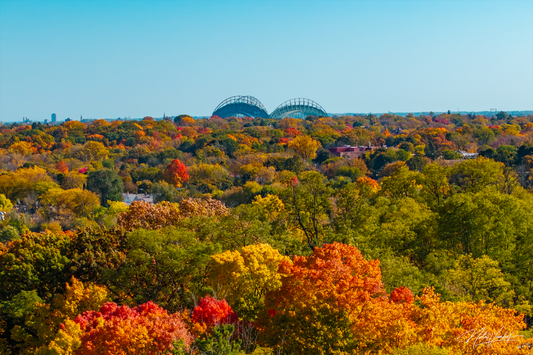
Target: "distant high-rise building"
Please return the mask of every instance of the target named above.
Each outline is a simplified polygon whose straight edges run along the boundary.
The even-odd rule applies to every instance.
[[[51,122],[56,122],[56,113],[52,113],[51,116]]]

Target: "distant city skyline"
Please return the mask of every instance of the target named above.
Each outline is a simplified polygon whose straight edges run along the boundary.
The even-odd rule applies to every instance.
[[[374,115],[393,114],[403,116],[411,114],[418,116],[425,114],[430,114],[437,115],[446,113],[466,115],[469,114],[482,114],[488,116],[494,116],[503,111],[511,115],[520,116],[524,116],[533,115],[533,110],[496,110],[474,111],[457,111],[450,110],[446,111],[420,111],[398,112],[394,112],[390,111],[386,112],[356,112],[334,113],[328,113],[329,116]],[[10,121],[6,121],[6,123],[31,123],[35,122],[50,123],[55,123],[60,124],[66,121],[76,121],[89,122],[102,119],[110,121],[117,120],[122,120],[126,121],[131,120],[142,120],[145,116],[133,117],[129,116],[123,117],[86,117],[80,116],[79,119],[68,117],[52,120],[48,119],[40,120],[32,120],[26,117],[20,120]],[[149,116],[156,120],[167,119],[171,119],[184,114],[170,115],[163,114],[162,116],[154,115]],[[189,115],[196,119],[201,119],[210,118],[212,115]],[[302,115],[298,114],[290,117],[297,117]]]
[[[490,109],[492,110],[472,111],[456,111],[452,110],[442,111],[415,111],[395,112],[391,111],[383,112],[328,112],[328,116],[371,115],[393,114],[403,116],[411,114],[417,116],[425,114],[432,114],[436,115],[445,113],[466,115],[467,114],[481,114],[491,116],[503,111],[511,115],[520,116],[524,116],[533,115],[533,110],[508,110]],[[83,118],[83,114],[78,118],[66,117],[57,119],[57,115],[53,114],[52,113],[51,118],[37,119],[34,120],[28,117],[22,117],[20,120],[0,121],[6,123],[31,123],[35,122],[48,123],[55,123],[60,124],[66,121],[79,121],[88,122],[101,119],[112,121],[115,120],[142,120],[145,116],[103,117],[89,117]],[[157,119],[174,118],[185,113],[169,115],[163,113],[163,115],[147,115],[157,120]],[[189,115],[195,119],[210,118],[211,114],[206,115]],[[302,115],[297,112],[297,116],[289,116],[292,117],[297,117]]]
[[[55,113],[58,121],[82,117],[101,118],[135,117],[189,114],[193,116],[209,116],[220,102],[233,95],[251,95],[258,98],[270,111],[285,99],[304,97],[318,102],[328,113],[403,112],[488,111],[493,108],[505,111],[533,110],[533,0],[409,1],[405,0],[355,1],[142,1],[22,1],[0,0],[0,121],[22,121],[24,116],[33,121],[51,120],[51,114]]]

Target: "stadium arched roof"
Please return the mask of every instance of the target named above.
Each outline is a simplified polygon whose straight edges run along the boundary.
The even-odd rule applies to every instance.
[[[258,99],[252,96],[245,96],[240,95],[227,98],[218,105],[213,112],[213,116],[218,116],[223,118],[235,116],[244,116],[258,118],[273,118],[280,119],[285,117],[289,117],[293,115],[304,116],[319,116],[324,117],[328,116],[327,112],[317,103],[311,100],[304,98],[297,98],[286,101],[280,105],[269,115],[266,109]]]
[[[304,98],[297,98],[286,101],[278,106],[270,115],[271,118],[279,118],[290,117],[290,116],[298,113],[304,116],[317,116],[324,117],[328,116],[325,110],[317,103],[311,100]]]
[[[243,96],[239,95],[237,96],[233,96],[222,101],[214,110],[213,115],[218,116],[223,118],[241,115],[249,117],[253,117],[268,118],[269,116],[265,108],[259,100],[252,96]]]

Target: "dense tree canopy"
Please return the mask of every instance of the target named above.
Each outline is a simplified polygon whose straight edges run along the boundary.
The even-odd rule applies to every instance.
[[[0,133],[0,353],[11,354],[272,354],[528,354],[532,352],[533,282],[533,116],[440,114],[431,113],[418,116],[393,114],[271,119],[240,117],[197,119],[184,115],[166,119],[70,121],[61,124],[1,125]]]

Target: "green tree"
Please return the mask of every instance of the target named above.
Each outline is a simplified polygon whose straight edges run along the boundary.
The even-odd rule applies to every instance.
[[[440,165],[437,163],[433,163],[425,166],[417,181],[422,185],[421,196],[423,201],[433,208],[441,204],[445,199],[451,193],[448,178],[450,174],[450,168]]]
[[[503,194],[493,189],[489,188],[476,193],[466,193],[456,194],[448,198],[439,208],[438,229],[438,235],[442,247],[454,252],[456,256],[463,254],[471,254],[475,259],[486,255],[504,265],[511,260],[513,251],[518,240],[527,236],[532,225],[531,203],[520,199],[512,195]]]
[[[450,160],[456,160],[461,159],[462,155],[459,153],[452,150],[446,149],[444,149],[442,153],[443,159]]]
[[[234,355],[245,354],[240,349],[241,342],[238,340],[231,340],[235,327],[229,324],[226,324],[215,327],[212,332],[205,338],[196,340],[196,344],[201,355]]]
[[[109,270],[104,277],[111,291],[119,296],[121,303],[139,304],[151,301],[155,302],[173,313],[185,306],[191,306],[191,292],[198,294],[202,289],[203,281],[211,255],[221,251],[218,244],[199,242],[193,233],[180,229],[170,227],[165,229],[152,231],[140,229],[128,234],[126,238],[126,258],[122,266],[115,270]]]
[[[402,149],[400,149],[396,152],[396,156],[398,160],[403,161],[407,161],[411,158],[411,154],[408,152]]]
[[[273,242],[270,238],[272,233],[272,225],[261,216],[262,210],[259,206],[244,203],[232,210],[230,214],[222,217],[215,231],[212,232],[212,239],[218,242],[226,249],[232,250],[238,248],[258,243]]]
[[[509,306],[513,304],[514,291],[511,288],[511,283],[505,280],[505,276],[499,266],[498,262],[485,255],[479,258],[475,258],[469,255],[462,255],[456,260],[453,268],[447,271],[446,278],[447,288],[454,294],[463,300],[470,301],[486,301],[487,303],[496,302],[498,305]]]
[[[496,119],[499,120],[505,120],[509,118],[509,114],[507,112],[501,111],[496,114]]]
[[[77,279],[84,282],[91,282],[100,284],[104,283],[103,277],[105,273],[118,268],[123,264],[126,256],[126,239],[124,230],[120,228],[107,229],[93,228],[86,228],[86,229],[78,231],[72,236],[70,244],[66,253],[66,257],[70,260],[69,267],[69,273]]]
[[[451,170],[450,181],[458,192],[478,192],[489,186],[496,186],[500,184],[504,181],[504,164],[482,157],[478,157],[480,158],[464,161],[458,164]]]
[[[101,169],[95,170],[89,172],[87,180],[87,189],[100,195],[101,206],[108,206],[107,201],[122,201],[123,185],[122,179],[112,170],[106,169]]]
[[[147,180],[154,182],[160,180],[162,177],[162,170],[154,167],[147,167],[142,169],[134,171],[131,172],[131,176],[134,182],[140,181]]]
[[[70,277],[67,269],[70,261],[66,254],[71,240],[66,234],[55,234],[49,233],[27,233],[19,239],[13,241],[5,253],[0,254],[0,295],[0,301],[10,300],[21,291],[36,291],[38,296],[47,301],[51,300],[55,295],[64,291],[65,283]]]
[[[282,191],[281,196],[288,213],[290,223],[304,234],[308,245],[312,249],[322,245],[326,234],[324,223],[328,218],[327,213],[330,209],[331,204],[329,198],[331,195],[331,189],[326,185],[324,176],[316,171],[309,171],[304,173],[300,176],[300,180],[292,180],[287,188]]]
[[[335,191],[332,201],[335,207],[332,214],[332,225],[335,235],[335,241],[342,242],[358,246],[362,250],[368,241],[368,236],[375,232],[378,227],[378,214],[371,200],[372,193],[366,186],[355,183],[350,183],[344,187]]]
[[[416,196],[421,186],[416,182],[419,178],[420,174],[419,172],[411,172],[407,166],[403,165],[390,176],[382,178],[382,191],[381,191],[384,196],[390,196],[391,198],[412,197]]]
[[[395,254],[407,257],[411,260],[421,262],[436,246],[436,242],[434,234],[436,215],[429,209],[427,205],[418,202],[414,199],[409,197],[405,197],[394,199],[389,199],[381,197],[376,200],[374,206],[379,222],[373,232],[369,237],[368,241],[363,250],[370,251],[373,257],[377,257],[380,253],[391,249]]]
[[[511,166],[516,164],[517,163],[517,158],[518,150],[515,146],[509,145],[501,145],[501,146],[497,148],[495,157],[494,158],[495,160],[503,163],[507,166]]]
[[[425,157],[421,155],[415,155],[415,156],[408,160],[406,163],[410,170],[415,171],[422,171],[425,166],[430,162],[430,159]]]
[[[176,188],[170,184],[164,181],[160,181],[153,184],[151,188],[151,192],[153,196],[154,203],[158,203],[164,201],[173,202],[177,202],[178,198],[178,194]]]
[[[5,243],[12,240],[20,238],[20,234],[17,228],[14,227],[10,225],[8,225],[2,229],[0,229],[0,243]]]
[[[215,165],[201,163],[190,166],[188,172],[190,177],[189,180],[189,184],[195,187],[198,191],[206,193],[214,190],[215,189],[224,190],[232,186],[233,184],[229,171],[222,166],[217,164]]]
[[[474,130],[474,137],[478,139],[478,144],[481,145],[487,145],[491,143],[495,140],[495,135],[493,130],[489,128],[485,127],[479,127]]]
[[[290,158],[277,157],[273,156],[274,157],[269,157],[267,161],[265,162],[265,166],[268,167],[273,166],[276,171],[282,171],[287,170],[297,174],[301,173],[304,167],[303,162],[299,158],[295,156]]]
[[[349,177],[352,181],[356,181],[358,178],[363,176],[362,172],[357,167],[341,166],[337,171],[337,176],[342,176]]]
[[[428,287],[437,282],[437,278],[420,269],[412,263],[410,262],[408,257],[402,257],[396,256],[391,252],[387,252],[379,254],[380,266],[385,287],[387,292],[390,293],[395,289],[399,287],[407,287],[413,291],[416,294],[422,291],[424,287]]]

